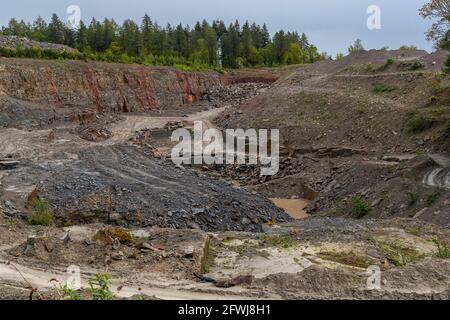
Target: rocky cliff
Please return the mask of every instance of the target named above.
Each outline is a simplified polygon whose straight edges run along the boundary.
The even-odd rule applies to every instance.
[[[204,92],[214,86],[221,85],[227,81],[225,77],[218,73],[212,72],[184,72],[166,67],[147,67],[139,65],[128,65],[104,63],[95,63],[79,61],[50,61],[22,59],[0,58],[0,108],[5,112],[15,106],[13,111],[17,113],[17,109],[52,110],[64,109],[66,113],[76,115],[81,113],[93,114],[97,112],[145,112],[157,109],[167,109],[185,104],[190,104],[202,98]]]

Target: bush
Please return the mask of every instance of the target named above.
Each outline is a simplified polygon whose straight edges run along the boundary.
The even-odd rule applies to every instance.
[[[59,295],[60,295],[62,300],[81,300],[81,296],[79,292],[78,291],[73,289],[66,284],[65,284],[58,289]]]
[[[370,211],[369,207],[368,206],[361,197],[357,197],[353,199],[353,207],[352,211],[353,215],[359,218],[364,216],[368,214]]]
[[[438,199],[440,196],[440,192],[436,191],[432,193],[427,195],[426,198],[426,202],[428,206],[432,206]]]
[[[93,301],[94,300],[111,300],[115,298],[113,293],[111,292],[110,287],[110,279],[111,279],[110,275],[98,273],[99,274],[95,274],[92,278],[90,278],[88,282],[90,287],[88,290],[92,296]]]
[[[419,197],[417,193],[409,192],[407,193],[408,205],[410,206],[414,206],[417,202]]]
[[[31,225],[50,226],[54,224],[55,220],[54,214],[49,210],[49,204],[46,200],[35,199],[32,204],[32,212],[29,217],[29,221]]]
[[[416,116],[407,123],[408,131],[411,132],[421,132],[425,130],[430,128],[433,124],[433,120],[425,117],[423,116]]]
[[[443,72],[446,73],[450,73],[450,55],[449,55],[445,63],[445,65],[443,69]]]
[[[423,62],[419,61],[416,61],[411,65],[410,69],[413,70],[417,70],[422,69],[426,66],[425,65]]]
[[[437,239],[433,239],[433,241],[435,244],[437,248],[436,257],[443,259],[450,259],[450,249],[447,245],[447,244],[443,242],[436,238]]]
[[[388,58],[390,59],[387,59],[385,63],[379,67],[378,66],[377,71],[384,71],[390,67],[390,66],[394,64],[394,60],[392,58]]]
[[[429,102],[430,106],[432,104],[434,104],[439,100],[438,97],[434,96],[432,96],[429,98]]]

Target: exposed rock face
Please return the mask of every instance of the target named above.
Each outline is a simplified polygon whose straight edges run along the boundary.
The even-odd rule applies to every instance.
[[[75,52],[78,50],[65,45],[42,42],[31,40],[25,37],[11,36],[6,36],[0,35],[0,48],[7,48],[16,49],[17,47],[28,48],[38,48],[42,50],[50,50],[58,52]]]
[[[80,111],[91,113],[100,112],[145,112],[157,109],[165,109],[185,104],[189,104],[201,99],[205,91],[214,86],[222,85],[226,80],[221,74],[213,72],[184,72],[165,67],[147,67],[139,65],[129,65],[98,63],[90,63],[79,61],[45,61],[22,59],[0,58],[0,96],[52,107],[56,109],[61,108],[70,108],[73,117],[79,116]]]

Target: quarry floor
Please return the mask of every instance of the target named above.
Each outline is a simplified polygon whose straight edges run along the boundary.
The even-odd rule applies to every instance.
[[[450,291],[450,261],[437,256],[438,243],[450,241],[449,229],[408,217],[389,220],[340,218],[309,216],[303,208],[310,202],[303,189],[296,192],[292,183],[295,173],[274,182],[249,185],[229,174],[218,176],[200,168],[178,168],[165,162],[146,163],[131,147],[136,143],[141,147],[147,147],[158,160],[168,157],[172,144],[169,139],[171,130],[178,127],[191,127],[194,121],[204,120],[206,127],[213,127],[213,120],[228,107],[213,108],[206,104],[189,113],[183,110],[150,115],[125,115],[112,124],[110,139],[88,142],[75,133],[73,123],[42,130],[1,129],[0,155],[10,154],[20,163],[18,168],[0,171],[0,202],[5,213],[0,216],[0,299],[61,299],[61,287],[72,274],[68,273],[68,266],[79,267],[82,287],[89,288],[88,280],[97,273],[111,274],[113,292],[118,299],[405,299],[448,299]],[[80,191],[70,183],[79,179],[91,167],[92,175],[108,173],[143,189],[156,188],[176,199],[179,192],[199,193],[208,182],[193,177],[220,180],[225,191],[256,195],[262,206],[274,205],[268,198],[294,218],[283,221],[258,221],[253,232],[245,222],[238,222],[232,231],[223,230],[230,224],[210,223],[214,226],[206,230],[187,224],[170,226],[176,222],[158,217],[167,227],[127,224],[126,229],[132,236],[132,241],[117,241],[105,235],[111,226],[106,220],[99,221],[84,217],[66,221],[66,225],[48,227],[30,226],[23,217],[27,200],[36,187],[50,181],[58,188],[57,180],[64,181],[65,193]],[[118,168],[101,157],[111,156],[118,164],[122,159],[161,167],[159,174],[136,166],[133,170],[124,167]],[[172,185],[173,173],[186,177],[185,184]],[[150,131],[151,138],[136,139],[136,132]],[[371,285],[374,273],[370,270],[377,270],[376,288]],[[355,155],[355,161],[367,161]],[[180,199],[181,207],[186,199]],[[207,223],[202,220],[194,223]]]

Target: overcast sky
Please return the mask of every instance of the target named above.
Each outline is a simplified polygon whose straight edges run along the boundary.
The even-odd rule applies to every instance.
[[[222,19],[228,24],[236,19],[254,21],[261,24],[266,22],[271,34],[280,29],[305,32],[313,43],[317,45],[320,51],[325,51],[333,55],[339,52],[347,53],[347,47],[357,38],[362,39],[365,48],[380,48],[387,45],[392,49],[404,44],[413,45],[428,51],[432,51],[432,45],[425,40],[424,33],[430,25],[430,21],[424,21],[418,14],[418,9],[428,0],[220,0],[115,0],[41,0],[37,1],[25,0],[15,0],[11,1],[2,1],[0,13],[0,23],[4,26],[11,17],[31,21],[39,15],[48,20],[53,11],[66,20],[66,8],[70,5],[80,6],[83,21],[89,22],[93,15],[97,18],[112,17],[119,23],[128,17],[138,21],[146,12],[161,25],[182,23],[192,25],[198,20],[206,19],[210,21],[214,19]],[[381,9],[381,30],[369,30],[365,24],[369,15],[365,12],[370,5],[378,5]]]

